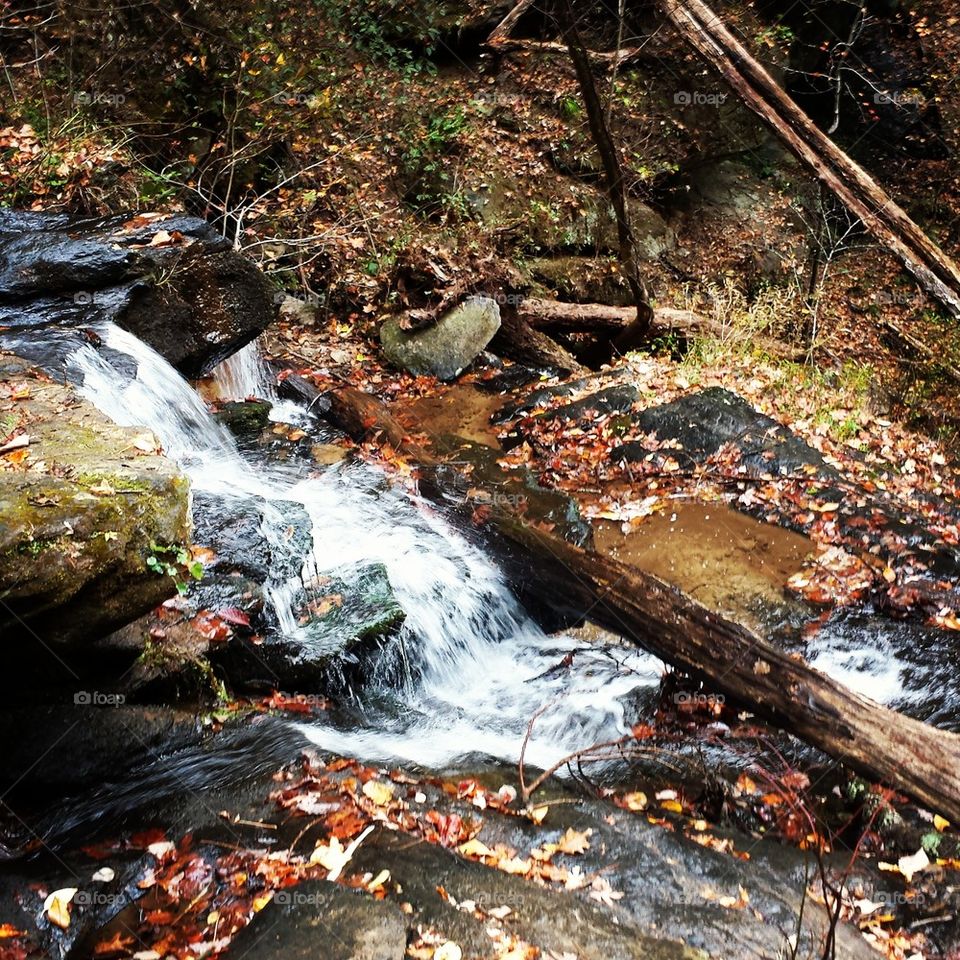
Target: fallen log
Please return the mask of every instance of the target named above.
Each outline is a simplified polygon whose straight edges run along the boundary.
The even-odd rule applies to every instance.
[[[544,332],[530,324],[525,316],[513,310],[504,310],[501,319],[501,327],[491,344],[491,349],[499,351],[522,363],[533,366],[554,368],[568,374],[586,372],[586,367],[582,364],[563,346]]]
[[[895,254],[929,294],[946,307],[954,317],[960,317],[960,272],[952,261],[865,171],[818,128],[726,27],[722,19],[700,0],[659,0],[660,9],[689,45],[720,74],[745,104],[762,119],[794,154],[857,216],[872,235]]]
[[[711,688],[871,779],[883,782],[955,822],[960,821],[960,735],[934,728],[867,699],[809,666],[802,658],[778,650],[757,634],[708,610],[673,586],[638,569],[578,547],[524,520],[520,512],[494,497],[485,501],[481,532],[499,542],[504,563],[523,594],[616,633],[703,681]],[[476,516],[468,498],[453,496],[436,471],[443,461],[406,431],[378,400],[351,387],[329,393],[331,420],[360,440],[378,433],[422,469],[421,493],[455,513]]]
[[[571,303],[530,297],[520,304],[519,313],[533,328],[553,332],[595,333],[612,336],[628,328],[635,318],[635,308],[589,303]],[[674,333],[689,337],[701,336],[723,341],[735,340],[747,335],[735,328],[691,311],[668,308],[656,308],[650,335],[654,337]],[[758,334],[749,334],[751,343],[768,354],[784,359],[800,359],[804,354],[803,350],[777,339]]]

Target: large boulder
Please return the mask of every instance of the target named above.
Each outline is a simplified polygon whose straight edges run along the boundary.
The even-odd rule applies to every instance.
[[[176,593],[177,576],[188,576],[177,561],[190,533],[189,482],[170,461],[159,455],[157,442],[149,432],[115,426],[67,387],[47,380],[21,360],[0,354],[0,377],[6,384],[0,395],[0,467],[0,634],[10,645],[50,645],[99,635],[134,619]]]
[[[500,328],[500,312],[498,304],[492,298],[472,297],[446,314],[431,325],[414,331],[403,331],[399,318],[391,318],[381,328],[380,337],[384,355],[394,365],[416,376],[431,375],[443,380],[455,379],[486,347]]]
[[[580,183],[562,175],[543,172],[532,180],[520,178],[511,173],[503,172],[487,176],[482,185],[467,193],[467,200],[475,216],[488,228],[511,229],[527,250],[543,255],[564,253],[593,256],[618,253],[619,245],[616,216],[608,198],[594,186]],[[631,200],[629,212],[638,255],[645,260],[654,260],[676,246],[676,237],[664,218],[651,207],[637,200]]]
[[[0,331],[0,342],[21,355],[44,361],[75,346],[79,329],[111,320],[143,339],[188,377],[200,376],[262,332],[274,319],[276,306],[271,285],[254,264],[239,254],[205,222],[194,217],[126,214],[105,218],[81,218],[64,215],[0,210]]]

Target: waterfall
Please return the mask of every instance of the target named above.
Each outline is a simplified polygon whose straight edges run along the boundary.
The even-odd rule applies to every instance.
[[[545,635],[514,600],[495,564],[425,505],[387,486],[379,472],[360,464],[334,466],[319,476],[304,477],[282,463],[268,468],[245,459],[229,433],[213,419],[192,387],[159,355],[133,335],[109,324],[99,331],[106,346],[135,360],[138,375],[132,380],[89,344],[80,348],[70,361],[83,378],[82,394],[117,423],[150,428],[190,478],[193,488],[221,498],[261,497],[282,515],[285,503],[301,504],[310,516],[315,550],[303,559],[305,575],[328,572],[359,562],[382,562],[406,618],[398,641],[417,666],[404,680],[371,677],[353,693],[360,721],[346,729],[325,720],[300,725],[305,736],[324,748],[373,760],[399,760],[439,766],[474,753],[516,762],[531,718],[541,711],[526,755],[531,763],[546,767],[575,750],[625,733],[628,721],[622,701],[633,691],[658,684],[662,664],[631,647],[588,644],[574,637]],[[220,387],[246,395],[263,379],[255,344],[243,358],[217,374]],[[298,630],[289,603],[288,583],[269,583],[268,592],[284,630]],[[570,653],[575,655],[570,669],[553,669]]]
[[[219,397],[225,400],[243,400],[251,397],[272,401],[277,399],[275,383],[262,360],[261,337],[252,341],[218,365],[213,372],[213,379]]]

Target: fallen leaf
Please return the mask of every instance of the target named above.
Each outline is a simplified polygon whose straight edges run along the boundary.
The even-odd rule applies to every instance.
[[[588,829],[582,832],[577,831],[572,828],[568,828],[566,832],[557,845],[557,850],[562,853],[573,855],[583,853],[590,847],[589,837],[592,833],[592,829]]]
[[[393,800],[394,796],[392,785],[376,780],[370,780],[363,784],[362,790],[363,794],[371,800],[378,806],[386,806]]]
[[[62,929],[67,929],[70,924],[70,913],[69,906],[77,892],[78,888],[62,888],[50,894],[44,902],[43,909],[49,921]]]
[[[494,852],[476,837],[462,844],[457,848],[461,855],[469,858],[472,857],[483,858],[495,856]]]

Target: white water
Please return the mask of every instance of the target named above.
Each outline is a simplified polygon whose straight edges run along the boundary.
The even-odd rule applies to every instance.
[[[139,374],[132,382],[91,346],[83,346],[70,361],[84,377],[83,394],[118,424],[148,426],[190,477],[194,489],[225,498],[263,497],[281,517],[286,503],[303,504],[313,523],[314,554],[304,558],[304,577],[363,561],[384,563],[397,598],[407,615],[400,637],[409,661],[416,667],[398,690],[366,687],[354,693],[361,720],[358,727],[343,729],[321,723],[301,725],[304,735],[324,748],[369,759],[393,759],[439,766],[479,752],[515,763],[531,718],[541,709],[526,755],[530,764],[549,766],[572,751],[625,733],[627,721],[619,697],[659,682],[660,662],[631,648],[601,649],[568,637],[547,637],[524,613],[509,593],[495,565],[426,507],[401,492],[387,490],[378,474],[363,466],[331,468],[319,476],[303,477],[280,465],[268,469],[246,462],[228,432],[211,417],[197,394],[164,359],[132,335],[110,325],[99,332],[107,346],[136,360]],[[234,390],[238,399],[264,389],[256,345],[217,377],[221,389]],[[272,583],[269,591],[285,630],[297,630],[289,602],[293,584]],[[575,652],[573,667],[547,673],[570,652]]]

